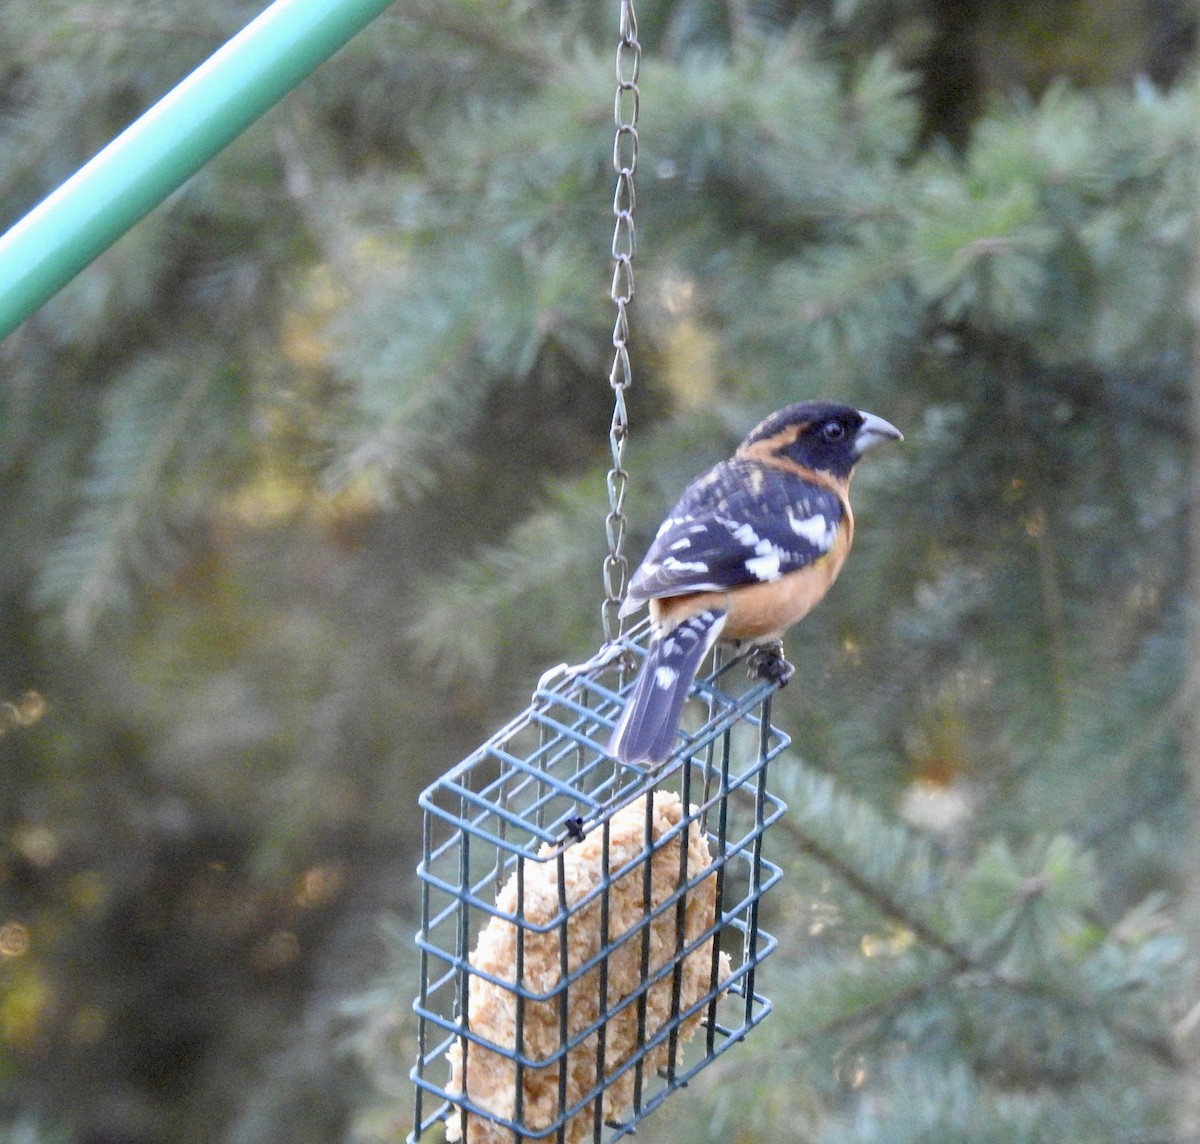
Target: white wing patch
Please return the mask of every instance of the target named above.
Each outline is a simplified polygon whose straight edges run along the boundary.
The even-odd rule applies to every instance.
[[[838,526],[821,513],[799,520],[789,508],[788,513],[789,523],[793,532],[821,551],[828,551],[832,546]]]
[[[782,549],[769,538],[760,537],[757,531],[748,522],[744,522],[731,530],[731,534],[740,544],[753,549],[754,555],[746,558],[744,562],[747,571],[759,581],[768,581],[780,578],[783,574],[783,567],[789,558],[787,552]]]
[[[708,565],[702,561],[686,561],[673,557],[666,557],[660,562],[660,566],[664,571],[675,572],[688,572],[705,573],[709,571]]]
[[[745,564],[748,571],[760,581],[766,581],[781,578],[781,553],[776,548],[772,550],[746,560]]]
[[[731,533],[734,539],[739,543],[749,547],[756,547],[761,543],[760,538],[754,528],[748,522],[744,522],[731,529]]]

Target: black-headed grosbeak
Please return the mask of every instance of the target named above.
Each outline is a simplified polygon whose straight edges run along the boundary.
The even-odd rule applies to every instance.
[[[674,747],[685,698],[704,657],[717,640],[754,646],[750,666],[762,676],[786,684],[795,669],[783,658],[781,636],[823,598],[841,569],[852,543],[854,523],[847,492],[855,463],[876,445],[903,437],[895,427],[878,416],[833,402],[807,401],[788,406],[765,419],[747,437],[732,456],[692,482],[662,524],[646,556],[631,579],[621,615],[630,615],[649,602],[653,631],[644,664],[610,742],[610,753],[623,763],[655,765],[666,760]]]

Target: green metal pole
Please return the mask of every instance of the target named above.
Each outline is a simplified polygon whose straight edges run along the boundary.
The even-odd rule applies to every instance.
[[[33,210],[0,238],[0,339],[5,336],[303,79],[388,7],[392,0],[277,0]]]

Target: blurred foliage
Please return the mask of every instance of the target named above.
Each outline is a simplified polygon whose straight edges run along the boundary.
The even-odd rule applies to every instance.
[[[0,345],[0,1077],[0,1134],[19,1142],[395,1141],[408,1130],[416,791],[522,705],[545,667],[586,658],[598,644],[607,449],[614,5],[402,0]],[[1195,699],[1185,686],[1197,91],[1189,72],[1196,14],[1178,1],[986,5],[897,0],[715,4],[707,0],[643,0],[629,552],[636,559],[674,495],[769,410],[805,395],[837,395],[895,420],[908,439],[856,477],[857,547],[845,577],[788,644],[800,671],[774,710],[797,747],[778,775],[792,809],[770,843],[788,875],[762,921],[783,940],[764,972],[774,1017],[642,1130],[647,1139],[1169,1141],[1183,1074],[1173,1026],[1193,1002],[1179,901],[1190,883],[1182,731]],[[0,198],[6,223],[29,208],[248,20],[262,5],[2,0]]]

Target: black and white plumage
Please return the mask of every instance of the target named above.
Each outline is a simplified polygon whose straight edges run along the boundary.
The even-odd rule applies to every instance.
[[[737,586],[773,580],[809,564],[830,552],[845,514],[840,496],[829,488],[817,487],[791,472],[735,457],[714,467],[708,474],[692,483],[662,525],[642,563],[631,580],[621,614],[630,615],[652,599],[684,592],[724,591]]]
[[[674,749],[683,705],[703,659],[717,639],[769,649],[757,660],[760,671],[784,683],[793,670],[782,658],[779,642],[783,632],[820,601],[839,572],[853,538],[853,518],[848,498],[849,478],[858,459],[875,445],[902,435],[883,418],[831,402],[801,402],[774,413],[752,431],[734,455],[691,483],[668,515],[631,581],[621,615],[629,615],[649,603],[654,627],[646,658],[610,744],[610,752],[623,763],[656,765],[666,760]]]

